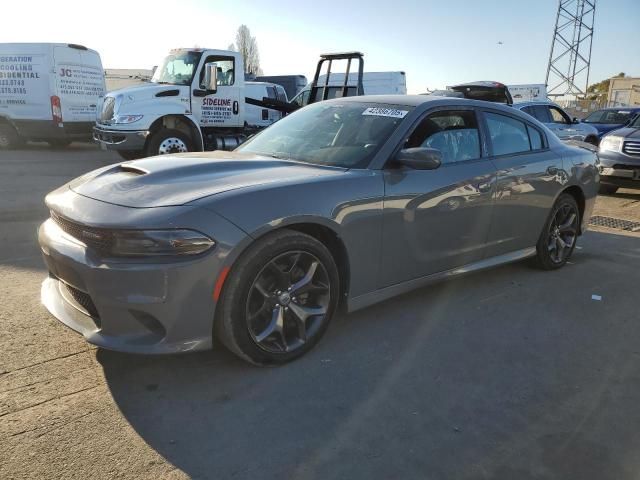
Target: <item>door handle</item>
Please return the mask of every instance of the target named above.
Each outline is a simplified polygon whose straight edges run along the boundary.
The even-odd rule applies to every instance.
[[[558,168],[553,166],[551,166],[547,168],[547,172],[549,175],[553,175],[553,176],[557,175],[558,171]]]
[[[204,97],[207,95],[207,91],[205,90],[198,89],[194,89],[192,93],[194,97]]]

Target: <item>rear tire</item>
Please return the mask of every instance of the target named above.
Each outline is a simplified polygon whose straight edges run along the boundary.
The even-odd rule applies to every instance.
[[[611,195],[616,193],[619,187],[618,187],[614,185],[601,184],[599,188],[599,194],[607,195]]]
[[[228,349],[241,358],[255,365],[278,365],[294,360],[312,349],[324,334],[336,309],[340,292],[338,271],[332,255],[323,244],[311,236],[295,231],[283,229],[259,239],[236,261],[224,285],[214,325],[215,334]]]
[[[177,153],[181,153],[194,151],[193,143],[190,137],[183,132],[175,129],[162,128],[153,134],[152,135],[146,147],[146,156],[153,156]]]
[[[575,198],[569,194],[563,192],[556,201],[540,235],[536,248],[537,252],[535,259],[538,267],[545,270],[554,270],[563,267],[569,259],[576,245],[580,223],[580,212]]]
[[[17,132],[11,125],[7,124],[0,124],[0,150],[7,150],[16,148],[24,145],[25,141],[21,138]]]

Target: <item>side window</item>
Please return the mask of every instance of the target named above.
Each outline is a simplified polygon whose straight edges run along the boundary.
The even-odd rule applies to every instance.
[[[536,113],[533,106],[522,107],[522,111],[536,118]]]
[[[567,124],[569,123],[567,119],[563,113],[556,107],[549,107],[549,110],[551,114],[552,120],[555,123]]]
[[[276,88],[273,86],[267,86],[266,89],[268,98],[272,99],[276,99],[277,97],[276,92]]]
[[[542,134],[539,130],[528,125],[527,124],[527,129],[529,136],[532,151],[533,150],[539,150],[544,148],[544,144]]]
[[[204,71],[205,73],[204,65],[208,63],[217,63],[217,86],[232,86],[235,82],[234,57],[218,56],[207,56],[203,63],[203,66],[200,72],[199,81],[200,88],[204,88]]]
[[[276,85],[276,92],[278,101],[287,102],[287,97],[285,89],[281,86],[280,85]]]
[[[504,155],[525,152],[531,150],[528,131],[525,123],[508,116],[486,112],[485,114],[494,155]]]
[[[459,111],[440,111],[431,114],[424,119],[413,132],[406,143],[406,148],[419,147],[434,148],[441,151],[443,164],[446,164],[481,158],[479,130],[475,112],[464,110]]]

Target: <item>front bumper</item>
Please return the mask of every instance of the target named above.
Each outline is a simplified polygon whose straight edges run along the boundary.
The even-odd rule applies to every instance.
[[[614,185],[623,188],[630,188],[635,189],[640,188],[640,156],[634,156],[619,152],[604,151],[599,153],[600,165],[600,178],[602,184]]]
[[[110,129],[99,126],[93,127],[93,138],[103,149],[116,150],[139,151],[144,149],[149,132],[148,130],[141,130],[129,131]]]
[[[187,352],[211,348],[215,303],[212,296],[216,275],[220,268],[220,260],[217,255],[210,253],[196,259],[169,263],[118,263],[99,258],[81,242],[66,233],[51,218],[41,225],[38,235],[43,256],[50,275],[43,283],[41,291],[42,303],[62,323],[84,336],[88,342],[107,349],[133,353],[157,354]]]

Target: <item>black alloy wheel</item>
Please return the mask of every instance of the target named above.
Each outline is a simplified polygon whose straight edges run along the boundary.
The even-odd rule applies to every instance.
[[[537,263],[543,268],[548,270],[560,268],[568,261],[575,247],[579,232],[580,218],[580,213],[575,199],[570,194],[562,194],[555,203],[549,218],[541,235],[537,247]]]
[[[249,292],[246,308],[247,326],[252,338],[258,346],[270,353],[285,353],[294,351],[316,336],[327,317],[330,300],[330,288],[328,274],[325,267],[313,254],[303,251],[289,251],[278,256],[267,263],[255,279]]]

